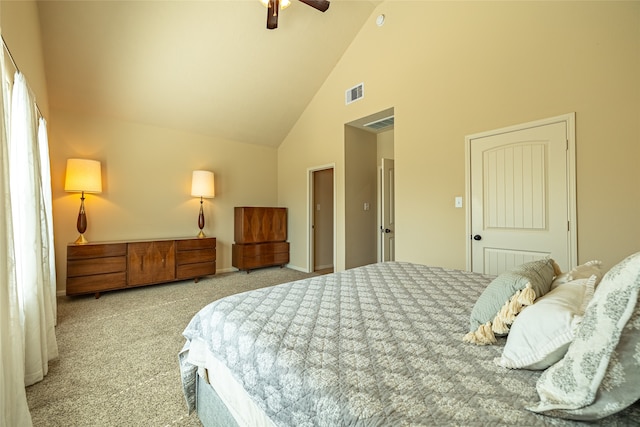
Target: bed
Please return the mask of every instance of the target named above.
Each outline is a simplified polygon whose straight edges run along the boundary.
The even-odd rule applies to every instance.
[[[473,345],[461,339],[469,329],[469,313],[495,277],[463,271],[403,262],[385,262],[238,294],[212,302],[195,315],[184,331],[185,344],[179,355],[183,388],[189,411],[196,410],[204,425],[317,426],[522,425],[577,425],[581,422],[538,414],[527,409],[540,400],[535,387],[542,370],[508,369],[496,364],[502,353],[507,338],[498,337],[496,345]],[[640,425],[640,408],[637,403],[598,422],[610,425]]]

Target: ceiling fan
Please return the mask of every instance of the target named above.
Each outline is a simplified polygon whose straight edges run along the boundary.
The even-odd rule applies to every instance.
[[[290,0],[262,0],[267,7],[268,12],[267,15],[267,29],[277,29],[278,17],[280,10],[286,8],[290,4]],[[298,0],[310,6],[319,11],[324,12],[329,8],[330,2],[329,0]]]

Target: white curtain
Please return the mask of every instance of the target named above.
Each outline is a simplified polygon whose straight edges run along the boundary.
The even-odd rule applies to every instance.
[[[4,54],[0,52],[0,127],[0,189],[1,193],[0,204],[2,215],[0,215],[0,426],[31,426],[32,422],[27,403],[25,389],[23,338],[20,307],[18,299],[18,283],[16,278],[13,225],[11,195],[9,189],[9,137],[8,133],[9,117],[9,89],[4,73]]]
[[[17,71],[14,78],[10,115],[9,154],[9,177],[13,223],[16,276],[18,283],[18,298],[21,311],[21,321],[23,332],[25,368],[25,385],[30,385],[43,379],[48,370],[48,361],[59,354],[55,337],[55,292],[56,286],[54,260],[52,253],[53,248],[51,204],[51,192],[49,178],[49,157],[41,159],[41,152],[49,153],[38,146],[38,125],[36,105],[23,75]],[[43,185],[45,181],[49,185],[46,190]]]
[[[55,336],[56,302],[56,278],[54,248],[50,172],[46,122],[38,117],[35,101],[22,74],[16,72],[11,95],[4,69],[4,55],[0,53],[0,64],[2,87],[0,104],[0,182],[2,215],[0,221],[0,426],[32,426],[26,398],[25,387],[43,379],[48,371],[48,361],[59,355]]]
[[[50,333],[53,337],[53,343],[49,343],[49,347],[56,347],[50,351],[49,360],[58,355],[57,344],[55,340],[54,325],[57,324],[56,281],[55,252],[53,228],[53,217],[52,194],[49,149],[47,128],[45,119],[41,117],[38,123],[38,130],[37,139],[39,159],[38,169],[41,177],[40,186],[42,193],[42,203],[40,215],[43,265],[44,272],[43,283],[43,292],[44,298],[50,302],[45,304],[45,309],[48,311],[47,318],[53,321],[49,326]]]

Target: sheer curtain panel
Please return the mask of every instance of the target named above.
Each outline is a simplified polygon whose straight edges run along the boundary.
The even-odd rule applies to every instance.
[[[43,188],[43,175],[40,167],[46,162],[48,171],[49,158],[40,159],[40,149],[38,145],[38,125],[36,105],[23,75],[18,71],[14,78],[10,116],[9,153],[9,179],[13,225],[16,274],[24,342],[25,376],[25,385],[30,385],[43,379],[48,370],[48,361],[58,355],[54,326],[55,286],[55,276],[51,277],[53,260],[50,255],[50,248],[54,245],[49,240],[50,221],[51,215],[46,210],[45,198],[51,198],[50,186],[46,192]]]
[[[0,216],[0,426],[32,426],[25,393],[23,339],[17,281],[15,273],[15,259],[11,200],[9,188],[9,155],[8,151],[9,143],[8,137],[9,111],[9,90],[7,80],[5,76],[4,53],[0,52],[0,187],[1,194],[0,205],[2,212]]]
[[[53,334],[53,342],[56,343],[53,325],[57,324],[56,283],[55,250],[54,242],[53,225],[52,191],[47,127],[45,119],[41,117],[38,122],[38,138],[39,168],[41,180],[40,185],[43,200],[41,208],[40,218],[43,248],[43,260],[44,276],[43,291],[45,299],[50,300],[49,304],[44,305],[51,312],[46,315],[54,320],[50,327],[50,333]],[[58,355],[57,344],[54,349],[50,349],[50,353],[55,353],[55,356],[50,355],[49,360]]]

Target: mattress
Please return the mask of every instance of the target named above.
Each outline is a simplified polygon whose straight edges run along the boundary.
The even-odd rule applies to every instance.
[[[535,414],[524,408],[538,401],[535,385],[540,371],[510,370],[497,366],[493,360],[501,355],[505,339],[493,346],[477,346],[462,342],[461,338],[468,331],[471,308],[492,277],[469,272],[402,262],[386,262],[234,295],[210,303],[194,316],[184,332],[186,343],[179,356],[184,390],[190,410],[194,409],[197,370],[208,370],[213,387],[223,395],[228,385],[216,386],[216,381],[228,381],[237,383],[240,403],[229,404],[227,397],[220,396],[227,406],[254,407],[258,418],[236,419],[239,425],[315,426],[327,425],[370,426],[461,425],[575,425],[579,423]],[[607,422],[624,424],[627,414],[623,413],[616,417],[608,417]],[[247,411],[231,408],[230,413]]]

